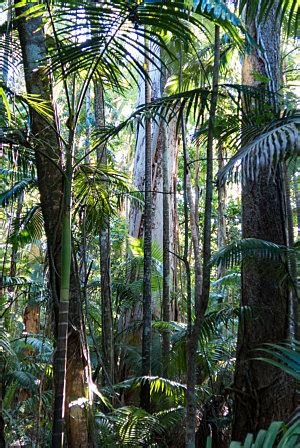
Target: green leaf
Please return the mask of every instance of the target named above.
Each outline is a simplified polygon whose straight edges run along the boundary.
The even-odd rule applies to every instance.
[[[260,258],[276,262],[276,263],[284,261],[289,254],[294,254],[294,250],[282,245],[280,245],[267,241],[254,238],[247,238],[232,243],[226,246],[214,253],[210,261],[211,265],[219,265],[224,266],[227,268],[240,264],[244,260],[252,258]]]

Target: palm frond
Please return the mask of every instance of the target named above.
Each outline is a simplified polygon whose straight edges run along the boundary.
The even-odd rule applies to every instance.
[[[11,357],[16,356],[14,351],[11,345],[8,334],[5,329],[3,325],[3,321],[1,321],[0,324],[0,356],[6,355],[13,356]]]
[[[129,78],[135,78],[137,74],[147,76],[146,72],[141,61],[147,54],[144,43],[145,37],[154,44],[158,44],[170,53],[161,35],[161,31],[175,33],[179,39],[192,42],[192,31],[189,24],[204,28],[197,17],[185,6],[179,2],[168,1],[163,5],[158,2],[139,2],[116,0],[112,2],[79,2],[72,0],[59,3],[53,12],[55,19],[59,50],[54,47],[52,57],[52,65],[55,70],[64,65],[64,76],[67,76],[75,71],[86,70],[90,79],[94,74],[102,79],[103,83],[112,85],[116,88],[122,89],[122,85],[119,80],[125,81]],[[158,54],[150,49],[152,62],[158,67],[160,66],[160,59]],[[80,39],[71,38],[75,25]],[[133,49],[141,57],[132,57]]]
[[[270,343],[266,344],[258,350],[270,355],[270,357],[260,357],[254,358],[267,363],[277,367],[292,376],[297,380],[300,380],[300,342],[294,340],[289,343],[277,344],[272,344]]]
[[[138,388],[147,381],[150,385],[150,394],[164,394],[165,396],[172,397],[177,401],[180,399],[184,399],[185,392],[186,390],[186,386],[178,382],[174,381],[164,378],[156,376],[144,376],[138,377],[131,378],[115,385],[114,388],[117,390],[128,390]]]
[[[289,254],[294,253],[294,250],[283,245],[279,245],[271,242],[254,238],[246,238],[229,244],[213,254],[211,261],[211,265],[220,265],[229,268],[241,264],[242,261],[251,258],[260,258],[276,262],[283,262]]]
[[[23,286],[28,286],[28,287],[32,285],[32,281],[30,278],[23,276],[14,277],[8,276],[3,276],[2,279],[2,286],[3,288]]]
[[[159,420],[161,426],[166,430],[174,428],[183,418],[184,416],[184,407],[179,405],[175,407],[155,413],[155,417]]]
[[[162,434],[164,431],[156,417],[139,408],[131,407],[123,407],[114,412],[112,417],[118,430],[118,433],[123,447],[141,447],[151,440],[154,434]]]
[[[257,129],[255,134],[248,143],[239,150],[230,160],[227,164],[218,174],[218,182],[221,184],[227,180],[238,179],[240,174],[244,183],[248,179],[253,180],[257,179],[262,169],[267,168],[269,173],[270,178],[272,170],[280,161],[286,160],[300,155],[299,131],[300,119],[300,115],[296,114],[272,122],[263,129]]]
[[[225,275],[212,283],[212,287],[223,288],[232,287],[230,288],[236,287],[240,287],[241,275],[240,273],[235,272]]]
[[[276,446],[277,448],[281,448],[285,447],[294,448],[298,445],[297,441],[299,437],[300,433],[300,422],[298,421],[291,426],[283,433],[284,423],[279,421],[272,422],[267,430],[260,430],[257,435],[255,441],[253,434],[248,434],[245,439],[244,443],[236,442],[230,442],[230,448],[248,448],[252,447],[259,448],[263,448],[265,447],[272,448]],[[277,437],[282,434],[283,434],[277,443]]]
[[[2,207],[3,207],[7,206],[10,202],[15,200],[16,199],[26,191],[28,191],[36,187],[37,185],[37,180],[34,178],[28,177],[30,178],[25,178],[21,180],[16,183],[9,189],[1,193],[0,194],[0,203]]]
[[[61,66],[65,67],[63,75],[67,76],[75,71],[86,70],[89,79],[95,75],[101,78],[103,84],[109,84],[122,90],[122,83],[128,84],[128,79],[136,79],[137,75],[148,76],[141,62],[145,57],[150,58],[153,65],[159,69],[164,63],[158,52],[154,50],[155,46],[159,46],[174,59],[162,35],[170,33],[182,42],[192,45],[193,27],[204,29],[203,16],[220,24],[235,41],[242,42],[236,28],[241,26],[241,22],[226,6],[224,2],[217,2],[211,1],[211,5],[195,4],[197,14],[193,12],[194,8],[177,1],[144,1],[140,2],[117,0],[99,3],[70,1],[59,2],[56,8],[54,3],[53,14],[55,18],[57,41],[52,53],[52,67],[59,70]],[[144,44],[146,38],[151,44],[148,52]],[[76,26],[76,35],[81,38],[74,39],[73,30]],[[133,56],[133,50],[138,56]]]
[[[31,242],[39,241],[42,237],[44,233],[44,222],[41,208],[40,204],[36,204],[24,214],[20,220],[15,220],[13,223],[13,230],[9,237],[9,241],[13,244],[17,246],[23,246]]]
[[[156,99],[148,104],[144,104],[137,107],[135,111],[125,120],[117,126],[111,126],[95,133],[95,142],[90,152],[94,151],[108,141],[116,136],[121,131],[127,127],[133,128],[134,125],[143,127],[145,117],[151,118],[153,120],[158,123],[160,120],[164,120],[166,123],[170,123],[176,116],[177,120],[176,128],[179,129],[181,114],[184,110],[186,119],[192,115],[197,127],[204,112],[208,105],[209,97],[211,93],[210,89],[196,88],[196,89],[174,94]],[[83,158],[76,162],[79,164]]]
[[[127,176],[125,174],[105,165],[100,166],[82,165],[75,171],[74,182],[75,199],[76,203],[75,212],[76,214],[83,206],[86,211],[86,218],[87,230],[90,232],[98,232],[109,215],[114,214],[119,208],[125,195],[130,193],[130,189]]]
[[[7,374],[7,379],[8,383],[16,382],[17,386],[31,391],[34,393],[37,389],[37,379],[35,376],[28,372],[21,370],[14,370]]]
[[[218,24],[230,34],[235,39],[237,43],[241,44],[241,40],[239,37],[239,29],[244,32],[246,31],[239,17],[230,10],[225,1],[219,0],[194,0],[194,7],[195,11],[207,18],[209,20],[214,22]]]
[[[24,106],[37,113],[47,121],[53,120],[53,114],[51,105],[49,101],[42,98],[39,94],[34,94],[24,93],[22,94],[13,90],[4,84],[0,82],[0,88],[2,88],[7,98],[11,98],[11,101],[17,101]]]
[[[278,4],[275,13],[275,18],[283,23],[284,20],[287,16],[287,33],[297,37],[299,30],[299,24],[300,8],[298,0],[281,0]],[[263,23],[267,19],[269,14],[271,10],[274,6],[274,0],[262,0],[260,1],[256,0],[249,2],[246,0],[241,0],[239,4],[241,14],[246,5],[248,5],[247,13],[251,19],[258,16],[258,20]],[[259,16],[257,13],[259,7]]]
[[[35,353],[35,358],[40,362],[49,362],[53,352],[53,348],[52,344],[50,340],[41,336],[40,337],[31,335],[19,340],[18,343],[18,347],[24,348],[29,346],[29,347],[34,349]]]

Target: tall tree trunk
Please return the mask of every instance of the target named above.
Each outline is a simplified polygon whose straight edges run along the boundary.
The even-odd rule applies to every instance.
[[[176,120],[172,120],[166,127],[161,120],[157,122],[153,121],[151,128],[152,175],[152,208],[153,212],[152,227],[152,239],[163,249],[163,199],[164,195],[163,176],[163,153],[166,140],[168,155],[168,166],[170,189],[169,187],[170,198],[174,198],[176,191],[175,187],[177,180],[177,164],[178,144],[176,132]],[[144,169],[144,157],[145,131],[144,127],[139,126],[134,157],[134,168],[133,172],[134,184],[137,190],[141,191],[145,190],[144,180],[145,176]],[[133,203],[130,208],[129,227],[129,234],[136,238],[142,238],[143,234],[144,217],[142,209]],[[150,63],[151,95],[151,99],[155,100],[161,97],[164,91],[166,80],[166,76],[162,76],[161,72],[154,65]],[[144,102],[144,80],[139,81],[139,92],[137,100],[137,105],[142,105]],[[175,235],[174,222],[170,223],[170,245],[174,250]],[[173,256],[170,256],[171,285],[172,283],[172,277],[175,267],[175,261]],[[175,217],[176,211],[175,202],[170,202],[170,216]]]
[[[203,240],[203,275],[202,286],[196,284],[197,278],[201,278],[199,271],[196,277],[196,273],[202,267],[195,264],[195,321],[188,338],[187,347],[187,381],[186,404],[187,415],[186,420],[186,448],[195,448],[195,424],[196,416],[195,397],[196,375],[196,355],[201,327],[208,304],[210,288],[210,265],[209,265],[211,254],[211,230],[213,179],[213,152],[214,124],[216,113],[218,93],[219,72],[220,58],[220,27],[215,25],[214,59],[212,89],[208,130],[207,152],[206,183],[205,212],[204,217]],[[193,240],[194,256],[199,249],[199,244],[195,227]],[[196,263],[199,264],[200,260]]]
[[[102,340],[103,362],[105,366],[106,375],[103,375],[103,383],[111,385],[114,381],[114,341],[113,322],[112,307],[111,284],[111,280],[110,273],[111,269],[110,262],[110,254],[111,250],[110,245],[110,222],[109,217],[105,217],[103,227],[100,231],[100,245],[100,260],[101,282],[101,303],[102,325]],[[95,82],[95,86],[94,90],[95,94],[95,127],[99,130],[104,129],[105,125],[104,95],[103,88],[99,83]],[[97,149],[97,160],[98,164],[107,165],[107,156],[106,145],[105,145]]]
[[[152,337],[152,288],[151,284],[152,272],[152,162],[151,139],[151,119],[148,117],[145,118],[145,186],[144,225],[144,270],[143,293],[143,324],[142,347],[142,375],[147,376],[151,375],[151,359]],[[140,399],[141,407],[147,411],[150,411],[150,384],[146,380],[141,387],[141,395]],[[151,103],[151,89],[149,80],[145,78],[145,104]],[[145,59],[145,65],[147,73],[149,74],[149,53],[147,53]],[[149,41],[145,39],[145,46],[149,47]]]
[[[71,230],[72,186],[72,180],[73,148],[71,146],[66,149],[66,174],[64,180],[64,194],[62,210],[62,230],[61,253],[61,269],[58,323],[56,346],[56,350],[54,358],[54,365],[56,380],[53,423],[52,444],[52,448],[60,448],[64,446],[64,425],[66,392],[66,383],[68,340],[69,312],[70,290],[71,258],[72,247],[71,239],[72,235]],[[70,141],[72,146],[72,135]]]
[[[297,171],[297,174],[296,172],[293,177],[293,181],[295,200],[296,210],[296,214],[297,230],[298,228],[297,235],[300,240],[300,181],[299,183],[300,176]]]
[[[67,307],[66,293],[67,283],[66,266],[64,266],[65,276],[65,282],[61,286],[61,276],[62,268],[61,251],[62,243],[61,238],[63,226],[62,221],[62,209],[64,193],[64,188],[60,157],[61,152],[56,130],[54,113],[52,108],[51,127],[37,112],[31,111],[31,130],[34,137],[35,151],[39,190],[47,240],[50,271],[50,284],[56,319],[56,328],[59,321],[63,322],[69,312],[68,342],[66,387],[65,420],[68,443],[72,448],[89,446],[88,416],[86,408],[77,400],[86,396],[89,382],[87,347],[85,339],[80,293],[80,284],[75,256],[72,249],[69,311]],[[40,17],[28,18],[22,17],[17,19],[17,24],[22,51],[27,93],[36,94],[51,105],[51,95],[49,79],[44,74],[41,65],[46,58],[47,52]],[[17,17],[24,13],[29,6],[15,8]],[[55,364],[55,389],[61,380],[58,376],[58,369]],[[56,336],[65,337],[59,328],[56,331]],[[65,227],[67,227],[69,218],[65,214]],[[66,333],[66,325],[60,325],[63,329]],[[60,306],[60,296],[62,292],[63,298]],[[68,241],[71,237],[65,232]]]
[[[6,443],[5,442],[5,435],[4,433],[5,423],[3,415],[3,409],[4,387],[4,375],[6,359],[5,358],[4,350],[0,350],[0,448],[5,448]],[[3,271],[2,274],[0,278],[0,298],[2,304],[3,296]],[[4,317],[0,317],[0,334],[4,334]]]
[[[225,245],[226,237],[226,222],[225,217],[226,203],[226,186],[227,185],[223,184],[218,187],[218,230],[217,239],[218,251]],[[224,149],[221,142],[218,142],[218,149],[217,153],[218,159],[218,172],[224,167],[224,156],[223,151]],[[225,270],[224,265],[218,267],[217,275],[218,279],[224,276]]]
[[[178,139],[176,133],[176,120],[171,121],[167,127],[160,119],[160,123],[153,121],[151,125],[152,182],[152,240],[163,250],[164,264],[166,268],[167,264],[166,258],[169,257],[170,272],[169,277],[169,297],[171,296],[172,288],[176,272],[176,258],[165,251],[167,245],[163,228],[163,224],[166,220],[163,215],[163,204],[165,196],[168,196],[170,211],[168,217],[170,229],[168,249],[175,253],[176,233],[176,203],[177,165]],[[145,168],[144,164],[145,130],[144,126],[139,126],[135,147],[133,175],[135,188],[141,192],[145,192]],[[129,234],[136,238],[142,238],[144,230],[144,212],[133,201],[130,206],[129,221]],[[166,80],[156,66],[150,62],[151,99],[154,100],[162,96]],[[176,319],[177,313],[176,297],[165,309],[165,316],[162,316],[164,312],[160,309],[158,301],[152,300],[152,312],[156,317],[168,320]],[[129,327],[133,320],[140,321],[142,312],[139,304],[127,311],[120,321],[120,327],[124,329]],[[168,174],[168,195],[164,194],[163,175],[164,166],[163,157],[163,150],[167,150]],[[137,101],[137,106],[145,103],[145,81],[140,79]],[[163,353],[166,353],[166,347],[169,346],[168,335],[164,333]],[[136,332],[131,340],[136,342]],[[167,317],[168,307],[170,311],[170,318]],[[163,362],[162,371],[167,365]],[[166,303],[163,298],[161,303]]]
[[[167,132],[166,123],[162,121],[161,126],[162,165],[163,175],[163,285],[162,308],[162,315],[163,321],[168,322],[170,321],[170,282],[171,280],[170,275],[171,271],[170,260],[170,195],[171,187],[170,189],[169,158],[168,136]],[[170,332],[167,328],[163,333],[162,338],[162,352],[163,376],[167,377],[169,366],[170,344]],[[165,69],[161,79],[161,92],[163,92],[166,81],[166,72]]]
[[[289,300],[288,285],[279,277],[283,274],[282,267],[260,260],[243,264],[242,270],[242,305],[252,308],[251,318],[240,320],[236,358],[236,367],[234,384],[235,396],[234,418],[232,438],[236,440],[243,440],[248,432],[256,432],[262,428],[267,428],[273,420],[285,420],[293,410],[295,405],[295,386],[293,381],[278,368],[253,360],[256,354],[255,349],[261,347],[263,343],[278,343],[287,339],[289,326]],[[286,225],[286,217],[283,209],[284,183],[280,167],[274,174],[274,178],[269,180],[266,172],[261,172],[256,183],[248,180],[242,187],[242,232],[243,238],[253,237],[267,240],[279,244],[287,244]],[[258,24],[257,19],[248,19],[248,26],[253,38],[258,42],[260,48],[253,48],[250,54],[245,56],[243,64],[243,84],[258,86],[253,74],[258,73],[270,79],[269,88],[276,93],[279,87],[280,31],[279,19],[274,16],[279,2],[274,2],[268,17]],[[256,17],[260,16],[258,9]]]

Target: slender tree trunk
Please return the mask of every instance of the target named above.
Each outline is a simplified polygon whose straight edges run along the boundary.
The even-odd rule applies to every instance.
[[[226,202],[226,185],[225,184],[218,186],[218,232],[217,237],[218,251],[225,245],[226,237],[226,222],[225,218]],[[224,160],[223,147],[220,141],[218,144],[218,172],[224,167]],[[225,270],[224,266],[219,265],[217,275],[218,279],[224,276]]]
[[[234,384],[235,398],[234,418],[232,439],[243,440],[248,432],[257,433],[259,429],[267,428],[273,420],[285,420],[292,412],[295,406],[295,382],[279,369],[252,359],[259,353],[254,351],[265,343],[280,343],[289,336],[289,300],[288,285],[282,279],[282,267],[259,260],[243,264],[242,271],[242,305],[252,308],[251,318],[240,320],[236,358],[237,358]],[[284,184],[280,166],[270,181],[266,172],[261,172],[256,183],[248,180],[244,183],[242,191],[242,230],[243,238],[253,237],[267,240],[279,244],[287,244],[286,225],[286,218],[283,206]],[[252,74],[256,72],[270,79],[269,87],[274,93],[279,89],[280,27],[279,20],[274,16],[278,3],[274,3],[267,18],[259,25],[256,19],[248,20],[249,30],[258,43],[260,48],[253,48],[250,54],[245,56],[243,64],[243,84],[258,86]]]
[[[65,407],[66,385],[67,354],[68,344],[69,309],[70,291],[71,259],[72,244],[71,241],[71,209],[72,181],[73,147],[68,147],[66,157],[66,175],[64,181],[64,196],[62,218],[62,232],[61,255],[61,272],[60,295],[58,321],[57,342],[56,351],[54,359],[54,363],[56,378],[52,440],[52,448],[61,448],[64,444],[64,429]]]
[[[50,284],[56,319],[56,336],[60,337],[60,343],[65,344],[66,330],[65,321],[70,322],[68,337],[67,366],[65,419],[68,442],[72,448],[89,446],[88,415],[86,408],[76,400],[86,397],[89,379],[87,348],[85,338],[81,305],[79,276],[74,251],[70,263],[69,246],[70,237],[69,230],[69,221],[70,187],[65,185],[65,195],[60,157],[60,144],[57,137],[56,126],[53,109],[52,110],[51,126],[37,112],[31,111],[31,129],[35,151],[39,190],[47,240],[50,271]],[[45,75],[40,65],[46,60],[47,52],[40,17],[27,19],[23,17],[17,19],[17,24],[22,51],[27,92],[36,95],[52,104],[49,79]],[[58,375],[59,370],[65,362],[64,358],[65,346],[58,355],[60,366],[54,365],[55,375],[55,387],[62,401],[62,382]],[[68,285],[67,273],[69,268],[71,262],[71,281],[69,309],[67,309]],[[29,6],[16,8],[17,17],[24,13]],[[61,254],[62,247],[66,249],[64,254],[65,260],[62,264]],[[61,234],[64,233],[64,242],[62,246]],[[59,415],[63,413],[62,406],[60,405]],[[69,172],[66,179],[70,182]],[[58,404],[57,404],[56,416],[58,416]],[[62,298],[60,305],[60,294]],[[63,324],[58,326],[58,322]]]
[[[168,322],[170,321],[170,283],[171,279],[170,276],[171,272],[170,259],[170,195],[171,188],[170,187],[169,158],[168,136],[167,134],[166,123],[162,121],[161,126],[161,140],[163,168],[163,286],[162,309],[162,315],[163,321]],[[163,331],[162,342],[163,376],[167,376],[169,366],[170,344],[170,333],[167,329]],[[166,82],[166,72],[161,80],[161,91],[162,93]]]
[[[110,385],[114,383],[114,342],[113,323],[112,306],[111,285],[110,270],[111,272],[110,259],[110,254],[111,250],[110,245],[110,222],[109,217],[106,217],[103,224],[103,227],[100,232],[100,260],[101,282],[101,297],[102,331],[102,341],[103,361],[106,371],[106,375],[103,375],[103,383],[105,384],[109,383]],[[95,83],[95,121],[96,129],[100,130],[105,127],[104,94],[102,86],[98,83]],[[105,145],[97,150],[97,160],[98,164],[107,165],[107,156],[106,145]]]
[[[217,105],[220,57],[220,30],[219,26],[215,26],[214,61],[213,71],[212,92],[210,111],[208,132],[207,153],[206,186],[205,208],[203,238],[203,277],[202,286],[195,283],[195,321],[187,345],[187,382],[186,405],[187,414],[186,433],[186,448],[195,448],[195,419],[196,415],[195,398],[196,374],[196,355],[201,327],[208,304],[210,288],[210,267],[209,263],[211,255],[211,228],[213,181],[213,143],[214,123]],[[197,239],[195,234],[194,251],[199,250],[197,246]],[[200,278],[200,273],[196,276]]]
[[[6,362],[5,357],[4,350],[0,350],[0,448],[5,448],[6,445],[4,432],[5,422],[3,416],[3,411],[4,385],[4,378],[5,364]],[[0,298],[2,304],[3,296],[3,278],[1,275],[0,280]],[[0,316],[0,334],[4,334],[4,318]]]
[[[294,191],[295,199],[297,224],[297,234],[299,240],[300,238],[300,189],[299,174],[294,174],[293,181]]]
[[[152,291],[151,287],[152,267],[152,162],[151,139],[151,121],[149,117],[145,117],[145,194],[144,217],[144,267],[143,302],[143,325],[142,348],[142,375],[147,376],[151,375],[151,368],[152,324]],[[150,386],[147,380],[141,387],[141,394],[140,401],[141,407],[147,411],[150,411]],[[149,80],[145,79],[145,104],[151,103],[151,89]],[[148,53],[145,58],[145,63],[146,71],[149,73]],[[145,46],[149,46],[149,42],[145,40]]]

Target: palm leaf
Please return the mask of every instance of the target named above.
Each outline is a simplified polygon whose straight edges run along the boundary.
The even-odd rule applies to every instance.
[[[219,265],[224,266],[227,268],[232,267],[235,265],[239,265],[244,260],[251,258],[251,259],[259,257],[260,258],[276,262],[283,262],[289,254],[294,254],[294,250],[283,245],[279,245],[271,242],[254,238],[247,238],[232,243],[215,252],[210,261],[211,265]]]
[[[180,398],[184,399],[186,388],[186,386],[178,382],[174,381],[164,378],[156,376],[144,376],[138,377],[131,378],[113,386],[117,390],[128,390],[138,388],[147,381],[150,385],[150,394],[164,394],[165,396],[172,397],[177,400]]]
[[[127,176],[123,173],[115,170],[111,167],[104,165],[99,166],[87,165],[82,165],[75,171],[74,182],[75,200],[76,204],[75,211],[76,214],[83,206],[86,211],[86,223],[88,232],[99,232],[108,216],[115,213],[120,208],[122,201],[126,195],[130,194],[130,189]]]
[[[228,287],[235,288],[233,287],[239,288],[240,286],[241,278],[241,274],[236,272],[235,272],[225,275],[212,283],[212,287],[220,288],[224,288]]]
[[[13,230],[9,237],[9,241],[13,244],[17,246],[23,246],[31,242],[37,241],[41,239],[44,233],[44,222],[41,208],[40,204],[36,204],[24,214],[22,218],[13,222]]]
[[[281,24],[287,17],[287,34],[293,34],[295,38],[298,33],[300,10],[299,2],[296,0],[282,0],[276,4],[278,4],[276,9],[275,14],[276,19],[281,21]],[[259,21],[263,23],[267,19],[269,14],[271,10],[274,6],[274,0],[252,0],[250,3],[246,0],[241,0],[239,4],[241,14],[246,5],[248,6],[247,13],[248,17],[253,19],[256,17]],[[259,16],[257,13],[259,7]]]
[[[230,160],[227,164],[218,174],[218,182],[221,184],[227,180],[231,180],[234,176],[237,180],[240,173],[244,183],[247,179],[256,180],[263,169],[268,168],[270,177],[273,169],[280,161],[289,159],[300,155],[299,132],[298,128],[300,124],[300,116],[296,114],[294,115],[285,117],[270,124],[263,129],[257,129],[256,133],[250,142],[241,148]]]
[[[3,325],[3,321],[1,318],[0,325],[0,357],[9,355],[10,356],[16,356],[14,351],[10,343],[9,337]],[[1,362],[2,362],[1,358],[0,361]]]
[[[272,356],[272,358],[268,357],[260,357],[255,359],[263,361],[274,366],[278,367],[282,370],[291,375],[298,380],[300,380],[300,342],[296,341],[291,341],[291,343],[281,344],[282,345],[269,343],[263,345],[265,346],[259,349],[259,350],[267,354]]]
[[[117,135],[125,128],[130,127],[133,129],[134,125],[143,127],[145,117],[147,117],[158,123],[163,119],[166,123],[170,123],[177,116],[177,123],[176,128],[179,129],[181,114],[184,110],[186,119],[192,115],[197,127],[202,116],[208,105],[209,97],[212,92],[208,89],[199,88],[195,89],[159,98],[149,103],[138,106],[134,112],[125,120],[117,126],[108,126],[100,131],[94,133],[95,138],[95,142],[90,152],[92,152]],[[79,160],[77,160],[77,165],[85,158],[83,157]]]
[[[37,185],[37,180],[34,178],[28,177],[30,178],[25,178],[21,180],[16,183],[9,189],[1,193],[0,194],[0,203],[2,207],[3,207],[7,206],[10,202],[15,200],[16,199],[26,191],[28,191],[36,187]]]
[[[103,3],[69,1],[59,2],[58,8],[54,6],[53,14],[55,18],[57,40],[52,56],[52,64],[56,70],[64,65],[64,77],[75,71],[87,70],[89,79],[95,74],[102,79],[103,84],[113,84],[115,88],[122,88],[119,78],[125,82],[129,78],[136,78],[137,73],[147,78],[147,73],[140,61],[146,57],[150,58],[152,63],[159,69],[164,62],[160,59],[159,52],[155,52],[150,48],[148,56],[144,43],[145,38],[164,49],[165,53],[170,54],[170,50],[162,37],[162,33],[172,33],[177,39],[192,45],[193,35],[192,26],[204,29],[204,25],[201,16],[217,22],[237,41],[242,42],[235,27],[241,25],[239,20],[226,6],[223,2],[211,2],[212,7],[195,4],[198,14],[193,14],[193,9],[178,1],[143,1],[138,3],[131,1],[116,0]],[[73,39],[72,34],[75,26],[80,39]],[[132,57],[133,48],[140,57]]]
[[[277,438],[282,432],[284,426],[283,422],[277,421],[272,422],[267,430],[260,430],[254,442],[254,437],[252,434],[248,434],[243,444],[239,442],[234,442],[234,441],[230,443],[230,448],[271,448],[277,446],[277,448],[296,448],[298,445],[297,440],[300,434],[300,423],[299,421],[295,423],[286,430],[281,437],[279,443],[276,442]]]

